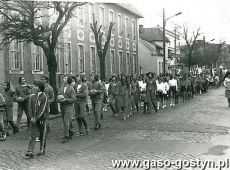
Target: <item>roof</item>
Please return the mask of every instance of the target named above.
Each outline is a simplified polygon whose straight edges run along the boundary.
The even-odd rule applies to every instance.
[[[142,14],[131,4],[118,3],[114,3],[117,5],[121,7],[134,14],[140,18],[144,18]]]
[[[149,42],[159,41],[163,41],[163,31],[162,33],[161,29],[157,28],[143,28],[142,33],[141,31],[139,35],[140,37],[140,38]],[[165,38],[166,42],[170,42],[168,38],[167,37]]]
[[[143,43],[142,44],[146,46],[149,50],[154,51],[155,49],[155,45],[142,39],[138,39],[141,40],[139,41]]]

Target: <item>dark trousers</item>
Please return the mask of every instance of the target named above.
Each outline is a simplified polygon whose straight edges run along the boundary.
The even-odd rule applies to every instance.
[[[24,102],[22,103],[18,103],[18,107],[17,120],[17,126],[19,127],[22,117],[23,111],[24,111],[27,117],[27,127],[29,128],[30,127],[30,123],[29,110],[29,103],[28,102]]]
[[[32,122],[31,125],[31,137],[28,147],[28,151],[35,153],[34,152],[36,140],[36,137],[39,137],[40,141],[40,151],[44,153],[45,153],[46,145],[46,141],[47,127],[46,120],[40,120],[42,121],[37,121],[37,122],[33,124]]]
[[[74,104],[75,110],[75,114],[79,130],[80,133],[84,133],[82,131],[82,125],[84,125],[85,129],[88,130],[88,126],[86,120],[86,103],[88,102],[84,101],[76,101]]]
[[[147,94],[147,107],[148,113],[152,113],[152,112],[154,108],[155,112],[157,112],[156,99],[156,93],[153,91],[147,91],[146,96]]]

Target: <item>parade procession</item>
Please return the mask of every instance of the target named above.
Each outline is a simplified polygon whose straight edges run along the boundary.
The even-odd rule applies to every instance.
[[[89,2],[65,1],[29,1],[10,0],[0,2],[0,140],[0,170],[21,170],[85,169],[90,170],[125,169],[157,169],[177,170],[198,169],[230,169],[230,147],[229,143],[230,135],[230,38],[227,30],[230,25],[221,17],[230,18],[229,11],[227,7],[230,3],[225,0],[221,3],[216,0],[193,1],[187,0],[190,5],[186,4],[181,0],[145,1],[134,0],[103,2],[93,0]]]

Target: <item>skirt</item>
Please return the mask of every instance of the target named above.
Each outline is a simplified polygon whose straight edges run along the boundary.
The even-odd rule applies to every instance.
[[[230,90],[225,90],[225,97],[230,98]]]

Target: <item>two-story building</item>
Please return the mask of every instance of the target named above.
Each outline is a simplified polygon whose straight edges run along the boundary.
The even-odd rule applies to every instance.
[[[96,47],[93,33],[90,28],[90,23],[92,23],[92,15],[95,14],[95,18],[101,26],[105,34],[102,38],[104,45],[110,22],[114,22],[115,23],[106,57],[106,77],[108,78],[113,74],[127,73],[132,74],[138,73],[138,40],[139,42],[138,19],[143,16],[133,7],[129,5],[112,3],[88,3],[85,5],[77,8],[75,12],[75,17],[71,18],[59,37],[59,42],[56,48],[56,58],[58,65],[57,77],[59,85],[64,74],[71,74],[76,75],[84,71],[88,77],[92,73],[100,73],[99,63],[99,59],[97,55]],[[33,79],[40,77],[41,74],[48,74],[48,69],[45,55],[43,53],[42,49],[32,44],[20,43],[14,40],[10,45],[4,48],[4,50],[0,50],[0,53],[5,57],[0,61],[4,66],[4,74],[0,75],[2,81],[7,80],[12,82],[17,85],[19,77],[24,76],[29,83],[32,83]],[[41,24],[50,24],[55,17],[56,10],[48,11],[51,16],[48,21],[40,20]]]

